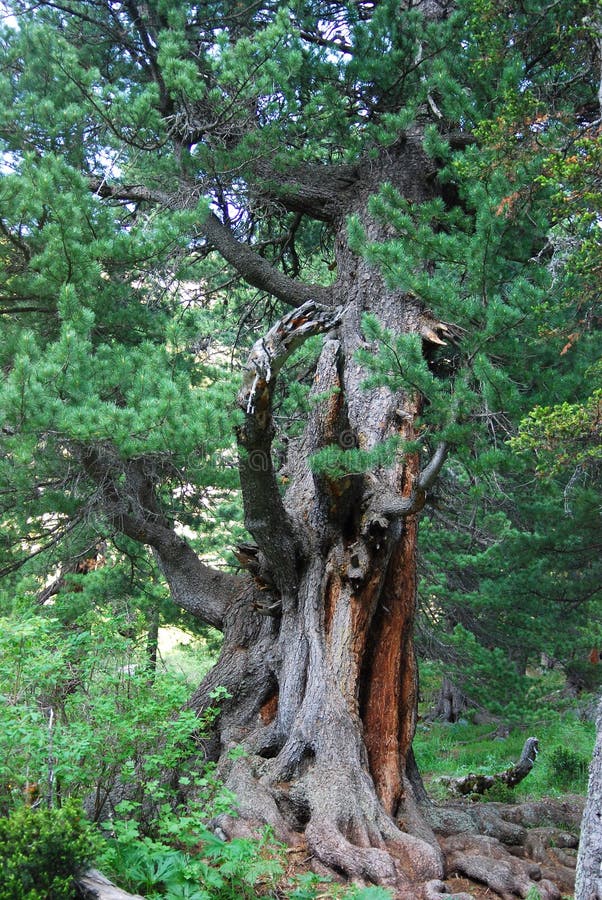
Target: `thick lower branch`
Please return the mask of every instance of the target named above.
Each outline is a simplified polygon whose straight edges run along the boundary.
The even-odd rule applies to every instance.
[[[236,239],[233,233],[214,213],[208,210],[198,223],[198,229],[207,239],[210,244],[237,272],[248,284],[270,294],[291,306],[298,307],[312,299],[326,305],[332,305],[332,288],[302,282],[285,274],[256,252],[251,246]],[[100,197],[124,201],[149,203],[166,208],[180,208],[186,205],[185,190],[180,194],[153,189],[141,184],[114,184],[98,178],[90,178],[88,182],[92,191]]]
[[[172,532],[169,542],[161,541],[158,547],[153,546],[157,560],[168,584],[174,603],[215,628],[222,631],[225,614],[245,587],[246,579],[227,573],[219,571],[203,563],[185,540]]]
[[[151,547],[168,584],[173,601],[188,612],[221,631],[225,613],[244,587],[244,580],[236,576],[218,571],[204,564],[187,542],[172,529],[155,522],[149,522],[126,515],[118,515],[110,518],[111,523],[116,530],[137,541]]]
[[[288,210],[309,216],[313,219],[332,222],[342,213],[361,181],[358,167],[354,165],[336,164],[307,164],[283,171],[277,171],[266,159],[259,161],[255,168],[259,179],[259,194],[276,201]]]
[[[178,535],[162,511],[156,492],[152,474],[145,470],[143,460],[123,461],[109,445],[82,448],[80,454],[85,471],[98,488],[103,511],[113,528],[138,542],[152,547],[169,586],[174,602],[207,623],[221,630],[225,613],[244,587],[244,580],[230,574],[217,571],[201,561],[185,539]]]
[[[226,261],[230,263],[247,283],[276,297],[288,305],[298,307],[310,300],[317,300],[326,305],[332,304],[332,292],[330,288],[301,282],[286,275],[253,250],[250,246],[237,240],[232,233],[213,213],[209,212],[201,224],[201,229],[211,244]]]

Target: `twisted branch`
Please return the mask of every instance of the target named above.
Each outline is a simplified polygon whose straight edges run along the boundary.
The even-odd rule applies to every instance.
[[[312,299],[278,321],[267,333],[255,343],[247,360],[242,386],[238,396],[238,404],[244,415],[243,424],[236,430],[240,453],[240,473],[245,513],[245,525],[253,536],[266,559],[281,593],[290,591],[296,580],[296,566],[300,552],[292,523],[284,507],[271,456],[271,446],[273,434],[272,400],[278,374],[287,359],[296,348],[309,338],[332,329],[341,321],[343,308],[326,308]]]

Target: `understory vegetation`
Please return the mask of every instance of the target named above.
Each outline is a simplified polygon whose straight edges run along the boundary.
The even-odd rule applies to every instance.
[[[213,707],[203,721],[182,709],[192,688],[216,656],[216,637],[194,636],[178,628],[166,629],[158,641],[164,650],[155,669],[149,670],[143,639],[122,636],[111,621],[88,614],[85,629],[59,619],[69,605],[68,598],[43,615],[31,611],[2,621],[0,667],[0,814],[0,850],[6,862],[0,874],[0,900],[65,900],[74,896],[72,874],[95,864],[121,887],[154,900],[233,900],[265,897],[313,900],[318,897],[348,900],[384,900],[391,895],[380,887],[347,887],[310,872],[303,854],[284,847],[267,828],[261,837],[224,841],[211,825],[217,814],[236,810],[236,798],[216,777],[214,764],[202,763],[207,732],[227,692],[216,689]],[[500,785],[473,800],[510,802],[584,792],[595,731],[588,712],[593,695],[566,696],[566,676],[558,670],[533,670],[528,676],[532,693],[515,709],[511,726],[496,717],[477,725],[470,710],[454,724],[430,719],[442,683],[442,665],[428,661],[421,665],[421,704],[414,751],[429,794],[436,803],[450,798],[445,776],[499,772],[518,759],[527,734],[539,737],[540,753],[532,773],[513,790]],[[196,743],[197,755],[191,760],[190,741]],[[165,780],[166,770],[178,777]]]
[[[457,722],[427,721],[434,704],[441,680],[440,667],[427,662],[422,667],[421,710],[414,746],[418,764],[431,798],[444,801],[449,795],[444,780],[446,776],[501,772],[518,759],[527,736],[535,735],[540,743],[536,764],[528,777],[513,789],[498,785],[477,799],[481,801],[519,802],[524,799],[537,799],[571,793],[585,794],[587,788],[588,772],[595,733],[591,712],[594,695],[583,694],[578,699],[567,697],[564,689],[566,677],[557,671],[532,673],[529,678],[534,696],[532,704],[514,704],[510,725],[507,718],[476,724],[469,709]]]

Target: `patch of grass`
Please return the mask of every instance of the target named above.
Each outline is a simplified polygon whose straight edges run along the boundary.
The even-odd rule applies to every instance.
[[[184,678],[187,682],[196,687],[215,663],[219,654],[219,645],[222,637],[217,632],[209,635],[209,639],[194,636],[174,626],[160,629],[159,649],[161,661],[166,670]]]
[[[561,790],[569,790],[577,792],[583,792],[587,791],[588,771],[588,759],[583,753],[570,747],[561,745],[554,748],[549,755],[547,762],[550,780]]]
[[[436,798],[442,791],[436,780],[442,776],[458,776],[474,773],[492,774],[503,771],[518,761],[526,738],[532,734],[539,739],[539,754],[533,770],[513,792],[516,799],[537,799],[547,796],[557,796],[568,791],[585,793],[587,788],[587,769],[592,752],[595,736],[594,724],[580,721],[574,715],[566,714],[559,720],[554,719],[550,725],[533,723],[528,728],[514,728],[505,739],[496,737],[491,725],[475,725],[465,722],[451,724],[435,723],[419,726],[414,743],[414,749],[418,765],[431,795]],[[567,752],[559,752],[559,748],[572,748]]]

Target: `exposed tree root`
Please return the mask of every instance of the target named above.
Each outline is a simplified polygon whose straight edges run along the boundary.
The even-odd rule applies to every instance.
[[[277,836],[291,846],[305,846],[320,873],[327,871],[344,878],[388,886],[397,892],[410,889],[412,885],[443,877],[443,857],[434,835],[432,845],[419,837],[402,832],[380,806],[371,781],[363,770],[354,772],[344,767],[316,769],[315,763],[293,783],[274,782],[268,775],[271,760],[243,758],[230,763],[226,785],[236,792],[238,799],[237,816],[221,815],[213,824],[227,837],[248,836],[268,824]]]
[[[543,879],[541,869],[532,862],[516,858],[495,838],[479,835],[460,834],[442,840],[449,873],[457,872],[486,885],[505,900],[510,900],[514,897],[526,897],[532,887],[536,886],[541,896],[541,900],[560,900],[561,896],[560,891],[553,883]]]
[[[276,838],[292,847],[298,846],[303,842],[298,825],[294,816],[287,816],[283,813],[282,792],[274,789],[266,783],[252,763],[253,758],[243,758],[232,761],[224,782],[226,787],[234,791],[237,797],[236,815],[224,814],[217,817],[213,824],[227,839],[252,836],[267,825],[272,829]]]
[[[464,892],[451,895],[445,880],[459,875],[487,888],[493,896],[506,900],[525,896],[535,887],[543,900],[557,900],[573,890],[578,826],[584,805],[581,799],[527,803],[518,805],[453,802],[445,805],[423,804],[403,803],[397,822],[385,813],[366,771],[349,769],[346,760],[339,766],[321,764],[310,755],[296,776],[285,782],[274,782],[273,772],[278,770],[278,760],[251,756],[230,762],[226,782],[239,798],[238,816],[222,816],[216,824],[227,837],[249,835],[269,824],[282,841],[306,851],[310,867],[320,874],[331,873],[338,879],[390,887],[396,900],[435,900],[442,896],[463,900],[473,895]]]
[[[536,888],[542,900],[559,900],[563,893],[572,893],[575,875],[577,836],[584,798],[571,798],[570,800],[529,802],[519,805],[495,804],[466,804],[454,803],[443,806],[425,805],[424,812],[438,835],[445,857],[447,875],[460,874],[486,886],[504,900],[527,896],[531,888]]]

